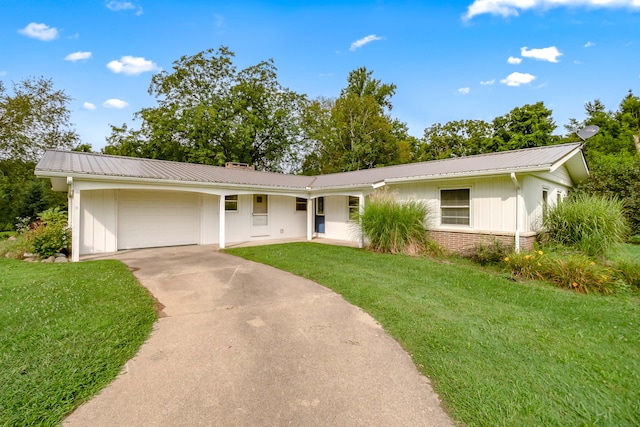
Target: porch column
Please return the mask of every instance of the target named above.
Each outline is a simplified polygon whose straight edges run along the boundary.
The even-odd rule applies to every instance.
[[[359,201],[359,230],[360,232],[358,245],[359,249],[364,247],[364,234],[362,230],[362,215],[364,211],[365,203],[365,198],[363,194],[358,195]]]
[[[313,235],[313,199],[308,197],[307,202],[307,241],[312,241]]]
[[[219,249],[225,249],[225,242],[226,238],[225,234],[226,226],[226,218],[225,199],[225,195],[220,195],[219,200]]]
[[[81,192],[71,186],[70,190],[71,196],[69,207],[69,215],[71,219],[71,248],[72,262],[79,262],[80,238],[80,212]]]

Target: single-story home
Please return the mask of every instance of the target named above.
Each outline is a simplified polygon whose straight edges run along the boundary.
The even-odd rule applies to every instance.
[[[452,250],[463,250],[488,239],[496,239],[519,248],[533,246],[544,204],[554,204],[565,197],[571,187],[587,178],[589,174],[580,142],[550,146],[316,176],[306,176],[256,171],[243,165],[233,164],[223,167],[68,151],[47,151],[36,166],[35,175],[50,179],[54,190],[69,192],[69,223],[72,230],[72,259],[77,261],[81,255],[113,252],[126,249],[195,244],[218,244],[221,249],[230,243],[295,238],[311,240],[318,237],[365,244],[352,214],[364,210],[367,196],[385,186],[398,200],[415,199],[424,201],[430,209],[429,227],[431,235],[440,245]]]

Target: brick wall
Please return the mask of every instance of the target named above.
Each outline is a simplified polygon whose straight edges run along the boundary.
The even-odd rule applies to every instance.
[[[458,253],[463,253],[473,249],[478,244],[482,244],[489,245],[495,241],[499,241],[505,245],[513,247],[514,245],[515,234],[506,232],[505,233],[495,232],[476,232],[463,230],[450,231],[430,230],[429,233],[431,238],[439,245],[447,250]],[[536,233],[522,233],[520,236],[520,246],[521,250],[531,250],[536,239]]]

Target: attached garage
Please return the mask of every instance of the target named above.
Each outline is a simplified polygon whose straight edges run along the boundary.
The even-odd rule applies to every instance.
[[[198,194],[192,193],[165,191],[133,191],[122,190],[118,196],[118,219],[117,250],[127,249],[196,244],[200,244],[200,214]]]

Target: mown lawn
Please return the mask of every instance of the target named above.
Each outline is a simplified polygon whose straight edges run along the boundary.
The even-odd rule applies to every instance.
[[[115,378],[126,361],[130,359],[149,335],[156,316],[153,298],[139,284],[123,264],[117,261],[103,261],[57,264],[31,263],[9,259],[0,258],[0,386],[0,426],[56,425],[79,404],[87,400]]]
[[[228,249],[228,253],[273,266],[313,280],[343,295],[345,299],[369,312],[412,356],[419,369],[431,379],[447,410],[456,421],[466,426],[558,426],[581,425],[606,426],[640,426],[640,303],[636,294],[621,296],[584,295],[558,289],[542,283],[518,283],[471,266],[396,255],[376,254],[357,249],[310,243],[293,243],[280,245]]]

